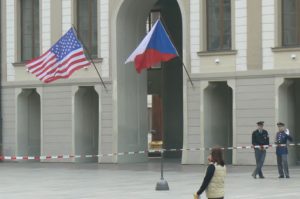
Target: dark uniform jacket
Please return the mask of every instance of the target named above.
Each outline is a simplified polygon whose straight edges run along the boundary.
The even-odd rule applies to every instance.
[[[269,145],[269,136],[267,131],[263,129],[262,132],[259,132],[258,128],[257,130],[255,130],[252,134],[252,145]]]
[[[282,132],[277,132],[276,137],[275,143],[278,144],[284,144],[286,145],[288,140],[291,141],[292,141],[292,137],[284,132],[285,131],[280,131]],[[277,155],[281,155],[288,154],[288,150],[287,146],[277,146],[276,149],[276,153]]]

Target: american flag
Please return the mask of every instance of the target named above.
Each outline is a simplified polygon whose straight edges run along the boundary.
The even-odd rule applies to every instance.
[[[75,35],[75,30],[72,28],[70,28],[67,33],[66,33],[46,52],[40,56],[28,62],[27,62],[26,66],[29,72],[33,74],[39,79],[45,83],[49,83],[61,78],[68,78],[77,70],[85,66],[90,65],[86,58],[84,54],[82,45]]]

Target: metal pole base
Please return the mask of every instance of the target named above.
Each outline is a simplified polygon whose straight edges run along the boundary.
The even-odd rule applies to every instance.
[[[169,190],[168,182],[166,180],[162,179],[158,182],[157,182],[156,186],[156,190],[158,191],[165,190]]]

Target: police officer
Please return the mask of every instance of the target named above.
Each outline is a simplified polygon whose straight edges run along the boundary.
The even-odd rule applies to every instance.
[[[276,148],[277,164],[279,174],[279,178],[284,178],[284,176],[287,178],[289,178],[288,159],[288,151],[287,144],[288,140],[292,142],[292,138],[286,130],[285,128],[285,124],[281,122],[279,122],[277,123],[278,129],[279,131],[277,132],[275,140],[275,144],[277,144]]]
[[[267,131],[263,129],[264,123],[264,121],[260,121],[255,124],[257,124],[257,128],[252,134],[252,144],[254,147],[256,163],[256,167],[252,174],[252,177],[256,179],[256,176],[259,175],[259,178],[264,178],[264,176],[262,172],[262,168],[265,160],[266,154],[266,147],[262,145],[269,145],[269,136]]]

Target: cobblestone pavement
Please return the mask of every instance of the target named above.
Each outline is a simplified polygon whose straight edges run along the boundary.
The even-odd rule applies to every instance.
[[[158,160],[152,160],[148,163],[126,164],[119,165],[115,164],[77,163],[33,163],[25,162],[19,163],[9,162],[0,163],[0,198],[3,199],[28,199],[42,198],[77,199],[90,199],[94,198],[109,199],[187,199],[192,198],[192,193],[198,189],[202,181],[206,166],[192,165],[182,165],[178,162],[174,161],[168,161],[165,166],[165,178],[168,182],[170,187],[170,191],[155,191],[156,182],[160,180],[160,165]],[[253,179],[250,175],[254,167],[252,166],[228,166],[228,174],[226,180],[226,199],[270,199],[293,198],[300,198],[300,167],[290,167],[291,179],[277,179],[277,168],[274,166],[264,166],[265,179]]]

